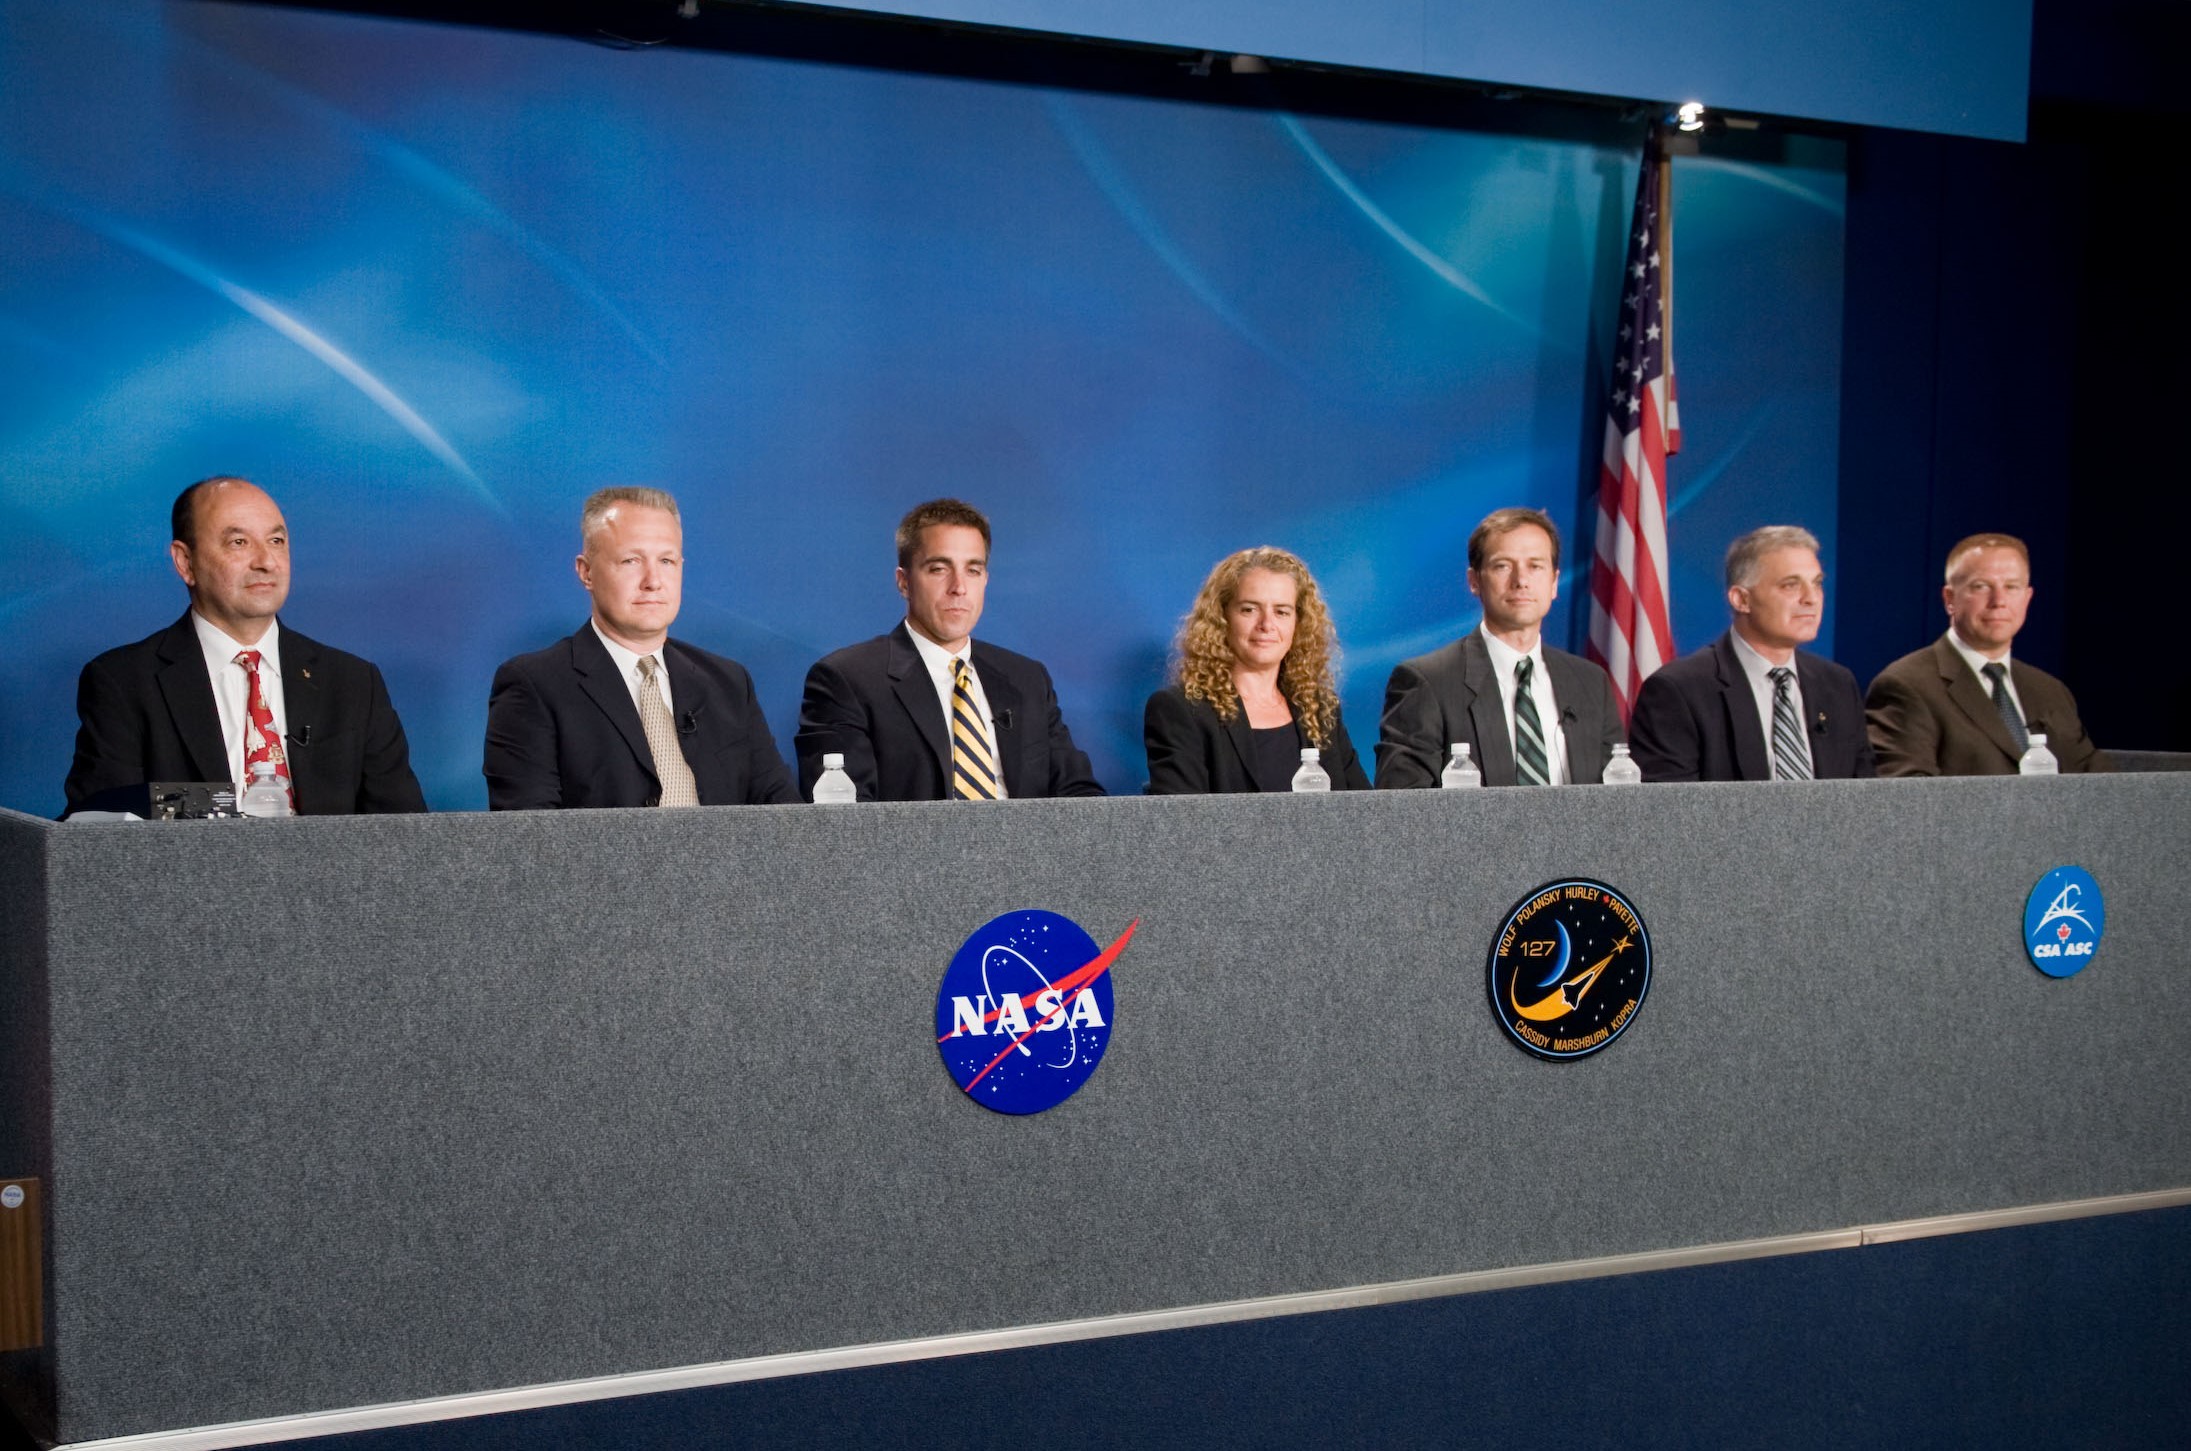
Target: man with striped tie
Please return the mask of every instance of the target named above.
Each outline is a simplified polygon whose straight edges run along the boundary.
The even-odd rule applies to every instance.
[[[1714,644],[1662,667],[1642,683],[1629,724],[1633,753],[1646,781],[1716,781],[1870,777],[1877,774],[1858,685],[1848,669],[1798,647],[1816,638],[1823,620],[1825,590],[1817,538],[1798,526],[1766,526],[1739,537],[1727,552],[1725,577],[1734,626]]]
[[[971,638],[983,610],[991,542],[990,523],[977,509],[953,498],[916,505],[897,527],[897,588],[907,602],[906,619],[885,635],[833,652],[808,672],[795,745],[803,791],[810,796],[825,754],[840,753],[861,801],[972,800],[1105,794],[1063,721],[1049,673],[1038,661]]]
[[[1452,743],[1469,742],[1486,786],[1599,784],[1613,747],[1622,740],[1620,715],[1609,676],[1596,663],[1543,644],[1540,625],[1557,597],[1561,541],[1551,517],[1534,508],[1503,508],[1487,516],[1469,537],[1467,583],[1484,611],[1480,629],[1425,655],[1401,662],[1389,677],[1377,751],[1377,788],[1436,787]]]
[[[2029,553],[2021,539],[1990,532],[1960,540],[1947,554],[1943,600],[1951,628],[1927,647],[1893,662],[1873,681],[1867,698],[1869,733],[1884,776],[2015,775],[2032,731],[2043,732],[2063,774],[2111,770],[2114,765],[2089,737],[2067,684],[2010,653],[2012,642],[2022,628],[2032,594]]]

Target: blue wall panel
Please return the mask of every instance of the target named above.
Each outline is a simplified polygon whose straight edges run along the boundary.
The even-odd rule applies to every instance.
[[[1070,719],[1112,790],[1140,788],[1140,702],[1158,682],[1175,622],[1214,559],[1256,541],[1298,548],[1328,585],[1347,653],[1346,704],[1366,737],[1389,666],[1474,624],[1462,576],[1466,532],[1492,506],[1531,501],[1580,526],[1595,470],[1606,342],[1640,133],[1606,118],[1480,130],[1347,114],[1277,84],[1252,105],[666,48],[631,53],[546,37],[251,6],[35,1],[0,10],[0,619],[0,805],[54,812],[69,757],[73,675],[92,653],[163,626],[184,604],[165,559],[167,501],[190,478],[232,471],[262,480],[286,507],[297,539],[293,624],[383,665],[435,806],[478,807],[486,684],[497,661],[575,628],[586,608],[570,569],[578,501],[605,482],[660,483],[685,501],[690,558],[679,635],[747,662],[786,747],[806,666],[897,619],[889,531],[910,502],[960,492],[991,511],[999,534],[984,635],[1051,663]],[[1830,534],[1835,502],[1843,173],[1838,143],[1794,141],[1762,160],[1722,150],[1678,165],[1681,386],[1690,445],[1673,467],[1677,642],[1692,649],[1723,626],[1716,563],[1730,533],[1789,517]],[[1579,573],[1550,624],[1555,641],[1579,637]]]

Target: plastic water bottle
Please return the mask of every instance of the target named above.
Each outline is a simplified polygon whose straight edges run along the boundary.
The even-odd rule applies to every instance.
[[[844,756],[838,752],[823,755],[823,771],[815,783],[812,799],[815,804],[854,804],[857,799],[856,787],[844,768]]]
[[[2059,773],[2059,762],[2048,747],[2046,734],[2042,732],[2030,732],[2028,736],[2028,747],[2020,759],[2019,770],[2021,775],[2055,775]]]
[[[1448,789],[1475,788],[1482,785],[1482,773],[1471,757],[1471,745],[1467,742],[1455,742],[1450,745],[1451,755],[1441,774],[1441,788]]]
[[[1329,792],[1331,788],[1330,777],[1319,764],[1320,753],[1318,748],[1310,747],[1301,749],[1300,755],[1301,765],[1292,779],[1291,790],[1295,793],[1312,793]]]
[[[1612,754],[1601,776],[1602,783],[1608,785],[1638,785],[1642,780],[1640,768],[1632,758],[1629,746],[1624,743],[1616,743],[1612,748]]]
[[[291,816],[295,814],[288,792],[277,779],[275,765],[270,761],[258,761],[250,766],[251,779],[241,794],[238,805],[239,814],[249,817],[270,818]]]

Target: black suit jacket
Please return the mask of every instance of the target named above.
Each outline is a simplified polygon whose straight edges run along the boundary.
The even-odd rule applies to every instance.
[[[1261,790],[1252,775],[1250,727],[1244,710],[1237,710],[1228,722],[1208,702],[1189,698],[1179,685],[1171,685],[1151,695],[1146,703],[1144,734],[1149,766],[1148,794],[1246,793]],[[1340,717],[1335,717],[1333,739],[1320,749],[1320,760],[1335,790],[1367,790],[1371,785]]]
[[[826,753],[841,753],[861,800],[904,801],[945,799],[951,755],[944,712],[933,682],[903,622],[889,633],[835,652],[815,664],[807,675],[795,747],[802,790],[810,794]],[[1103,795],[1085,754],[1076,748],[1062,718],[1048,671],[1037,661],[976,640],[970,657],[991,710],[1006,791],[1013,798]]]
[[[498,668],[491,686],[484,761],[491,810],[657,805],[661,792],[651,748],[624,678],[590,622],[543,650],[515,657]],[[661,652],[679,727],[679,743],[703,805],[791,803],[799,799],[759,707],[749,674],[736,662],[670,639]]]
[[[210,677],[189,611],[179,621],[146,639],[105,652],[83,667],[78,688],[79,734],[65,789],[67,809],[145,810],[144,786],[154,781],[227,781],[231,772]],[[378,669],[359,657],[319,644],[284,624],[280,637],[287,759],[299,814],[345,814],[425,811],[423,795],[409,763],[406,738]]]
[[[1972,671],[1945,634],[1928,647],[1893,662],[1873,681],[1867,698],[1869,733],[1883,776],[2010,775],[2019,772],[2021,756],[1986,687]],[[2012,657],[2009,674],[2030,730],[2043,731],[2063,773],[2110,771],[2113,763],[2094,745],[2079,718],[2072,693],[2060,679]]]
[[[1764,781],[1773,779],[1772,758],[1752,687],[1735,652],[1730,633],[1704,648],[1665,665],[1642,682],[1630,721],[1632,751],[1646,781]],[[1852,672],[1831,661],[1798,649],[1794,665],[1807,719],[1814,775],[1818,779],[1869,778],[1878,773],[1866,731],[1862,699]]]
[[[1498,680],[1480,632],[1473,631],[1440,649],[1400,663],[1389,677],[1377,751],[1377,787],[1437,787],[1453,742],[1468,742],[1487,786],[1515,786],[1518,776]],[[1565,734],[1568,776],[1571,784],[1599,784],[1613,746],[1623,739],[1620,714],[1607,672],[1589,660],[1546,646],[1542,654]]]

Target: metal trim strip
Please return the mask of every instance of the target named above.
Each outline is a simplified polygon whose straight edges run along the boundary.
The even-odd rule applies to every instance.
[[[768,1379],[1166,1330],[1181,1329],[1840,1249],[2191,1204],[2190,1187],[1900,1221],[1828,1231],[1657,1250],[1035,1325],[775,1355],[530,1386],[71,1443],[54,1451],[214,1451],[409,1425]]]

